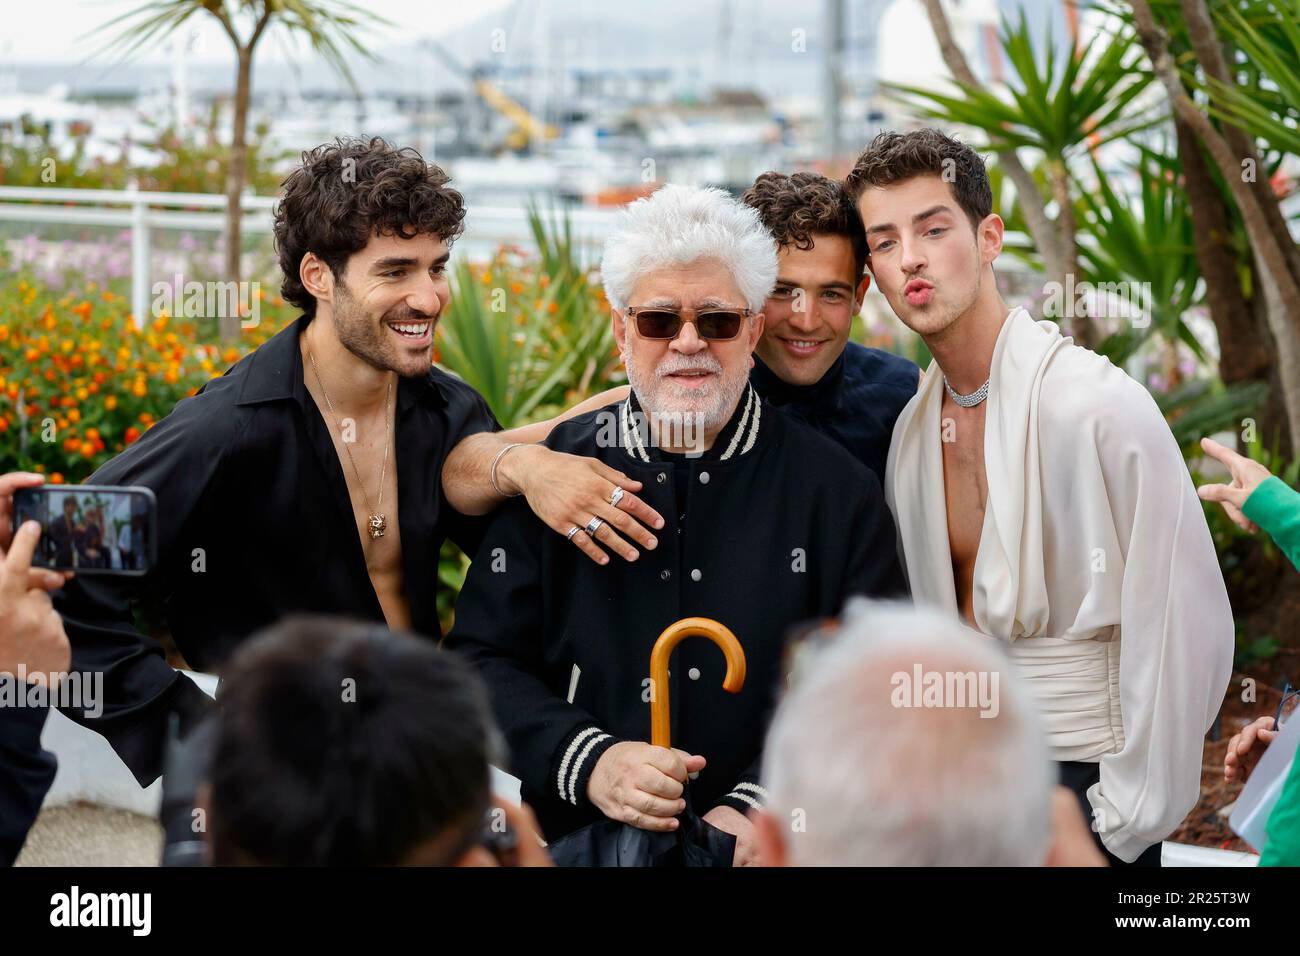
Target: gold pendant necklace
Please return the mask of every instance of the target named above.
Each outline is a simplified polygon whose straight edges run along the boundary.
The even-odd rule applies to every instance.
[[[344,447],[355,475],[369,513],[368,522],[368,532],[371,539],[377,539],[384,536],[387,526],[386,515],[378,510],[382,505],[391,434],[390,403],[393,380],[389,377],[385,403],[385,442],[378,497],[378,508],[372,508],[369,497],[351,451],[349,442],[343,440]],[[308,349],[308,357],[332,418],[333,418],[342,438],[342,428],[322,380],[313,353]]]

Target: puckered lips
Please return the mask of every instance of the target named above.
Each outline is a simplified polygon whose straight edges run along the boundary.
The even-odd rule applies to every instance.
[[[925,279],[916,278],[909,281],[904,288],[904,296],[913,307],[924,307],[933,297],[934,285]]]
[[[411,319],[400,321],[389,321],[385,323],[391,332],[405,345],[411,347],[423,347],[431,344],[434,325],[433,319]]]

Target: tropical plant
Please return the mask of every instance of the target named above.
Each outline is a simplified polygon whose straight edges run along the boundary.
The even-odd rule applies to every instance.
[[[454,270],[454,294],[438,325],[438,362],[476,388],[505,428],[548,416],[595,391],[607,387],[620,365],[604,298],[590,271],[578,265],[568,222],[549,223],[533,208],[528,217],[541,254],[536,264],[503,249],[486,268],[461,261]]]
[[[1095,191],[1083,191],[1080,202],[1082,225],[1080,251],[1085,277],[1095,287],[1120,280],[1147,293],[1141,297],[1147,310],[1142,322],[1129,321],[1099,344],[1096,350],[1121,366],[1154,334],[1169,342],[1182,341],[1204,365],[1210,359],[1184,318],[1198,299],[1199,267],[1193,243],[1193,227],[1183,190],[1177,180],[1177,161],[1140,146],[1138,158],[1129,168],[1140,188],[1135,203],[1118,193],[1094,158]]]
[[[105,48],[127,58],[183,26],[190,18],[205,14],[214,17],[228,37],[236,54],[236,79],[233,97],[232,137],[225,186],[227,202],[226,218],[225,277],[236,282],[241,278],[242,195],[247,179],[248,155],[247,129],[251,92],[253,58],[260,41],[275,29],[304,41],[355,90],[357,86],[347,62],[350,55],[374,58],[353,34],[364,23],[370,25],[389,24],[382,17],[344,0],[151,0],[111,20],[104,29],[121,28]],[[238,316],[222,319],[222,337],[232,340],[238,333]]]
[[[1240,9],[1251,11],[1246,23],[1256,16],[1274,24],[1268,34],[1274,50],[1290,49],[1291,60],[1267,59],[1238,71],[1235,52],[1225,47],[1217,24],[1225,21],[1224,5],[1216,5],[1213,12],[1205,0],[1181,0],[1176,4],[1131,0],[1131,20],[1176,117],[1194,139],[1189,149],[1204,148],[1231,196],[1257,267],[1253,273],[1261,292],[1263,316],[1272,339],[1281,402],[1285,409],[1290,448],[1300,447],[1300,253],[1269,181],[1261,175],[1264,168],[1255,138],[1229,121],[1216,125],[1214,117],[1232,114],[1232,103],[1221,95],[1244,73],[1267,103],[1272,99],[1267,86],[1279,87],[1287,77],[1262,73],[1270,65],[1286,72],[1295,63],[1297,33],[1277,21],[1291,15],[1290,3],[1275,6],[1272,0],[1240,0]]]

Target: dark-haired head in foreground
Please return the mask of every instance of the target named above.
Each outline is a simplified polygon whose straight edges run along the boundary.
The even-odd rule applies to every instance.
[[[210,777],[208,835],[214,864],[319,865],[447,865],[473,863],[488,852],[479,844],[490,805],[489,763],[497,740],[484,690],[469,666],[424,640],[389,632],[381,626],[304,616],[270,628],[240,648],[223,675],[213,766]]]

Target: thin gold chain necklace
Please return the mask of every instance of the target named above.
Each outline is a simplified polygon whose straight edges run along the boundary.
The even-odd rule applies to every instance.
[[[378,539],[384,535],[387,525],[386,515],[371,506],[369,497],[351,451],[349,442],[344,439],[343,444],[355,475],[369,513],[368,530],[371,539]],[[385,401],[385,442],[378,496],[378,508],[382,508],[384,488],[391,433],[390,405],[392,385],[392,379],[390,376]],[[308,357],[332,418],[333,418],[342,438],[342,428],[321,377],[313,353],[308,349]]]

